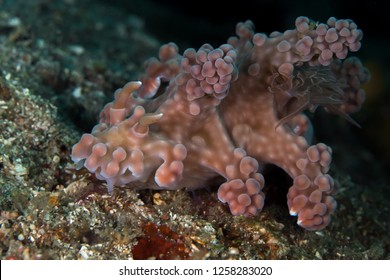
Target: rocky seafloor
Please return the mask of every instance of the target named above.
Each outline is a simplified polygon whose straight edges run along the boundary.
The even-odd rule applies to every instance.
[[[328,115],[318,113],[316,124],[324,127],[315,137],[331,145],[335,155],[332,172],[338,187],[336,197],[339,206],[329,227],[319,232],[306,231],[296,225],[296,218],[289,216],[286,204],[286,195],[290,180],[277,168],[269,167],[265,175],[268,183],[265,190],[267,200],[263,211],[253,218],[233,217],[225,205],[218,201],[215,187],[189,192],[183,190],[171,191],[134,190],[129,187],[117,188],[112,196],[108,195],[105,184],[83,169],[77,170],[70,158],[71,147],[84,131],[89,131],[96,121],[99,110],[110,100],[115,89],[136,78],[141,71],[143,61],[151,56],[155,56],[162,41],[145,27],[146,18],[101,1],[51,1],[47,0],[27,1],[0,1],[0,237],[0,259],[390,259],[390,188],[385,166],[390,148],[389,140],[390,119],[381,115],[388,107],[389,98],[382,95],[388,85],[382,70],[389,71],[374,58],[363,58],[372,72],[372,81],[366,89],[368,97],[364,109],[355,117],[363,126],[359,129],[332,115],[332,126],[327,125]]]

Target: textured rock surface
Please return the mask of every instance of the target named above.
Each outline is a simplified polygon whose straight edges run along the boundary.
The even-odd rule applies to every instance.
[[[372,138],[366,138],[368,131],[375,132],[372,128],[385,127],[385,122],[371,122],[386,105],[384,96],[379,94],[367,102],[368,109],[355,118],[363,127],[360,131],[339,118],[319,115],[315,122],[324,129],[315,133],[319,140],[332,144],[335,185],[339,186],[337,194],[338,208],[333,217],[331,225],[321,232],[308,232],[298,227],[294,218],[289,217],[286,202],[287,188],[294,183],[281,171],[267,166],[263,173],[268,185],[262,189],[268,199],[262,212],[254,218],[233,217],[218,200],[216,190],[178,191],[118,189],[109,197],[105,185],[85,171],[76,171],[70,159],[70,149],[80,136],[80,132],[91,128],[104,103],[112,99],[110,92],[138,76],[140,63],[157,52],[159,44],[136,24],[137,20],[126,12],[91,1],[65,1],[48,4],[43,1],[1,1],[0,42],[1,77],[0,82],[0,189],[0,249],[2,259],[131,259],[139,241],[148,239],[146,227],[163,228],[168,247],[184,249],[182,256],[200,259],[389,259],[389,218],[388,184],[378,156],[373,151]],[[375,83],[365,91],[380,90],[383,71],[372,71]],[[370,63],[370,69],[379,69],[386,53],[370,51],[381,55],[381,59]],[[136,42],[129,47],[129,37]],[[87,28],[90,36],[82,36]],[[75,122],[80,126],[80,130],[75,129]],[[116,30],[119,32],[102,32],[106,30]],[[54,30],[64,30],[60,35]],[[155,257],[152,251],[147,257]],[[103,92],[109,95],[106,100]]]

